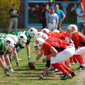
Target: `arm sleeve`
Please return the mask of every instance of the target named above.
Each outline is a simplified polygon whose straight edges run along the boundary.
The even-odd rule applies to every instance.
[[[79,14],[79,10],[77,8],[76,10],[76,14]]]
[[[61,13],[63,16],[64,13],[61,9]]]

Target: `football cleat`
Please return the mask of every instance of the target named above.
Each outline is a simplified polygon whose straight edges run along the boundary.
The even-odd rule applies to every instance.
[[[4,72],[6,76],[10,76],[9,73],[9,69],[6,67],[2,68],[4,69]]]
[[[70,62],[71,65],[74,65],[75,63]]]
[[[55,69],[55,72],[59,72],[59,70],[57,69]]]
[[[71,74],[72,77],[76,76],[76,74],[77,73],[73,72]]]
[[[80,65],[81,66],[76,69],[79,70],[84,70],[85,68],[85,64],[84,66]]]
[[[9,71],[12,73],[14,73],[14,70],[11,68],[9,68]]]
[[[64,74],[64,75],[61,79],[61,80],[65,80],[69,78],[72,78],[71,74]]]
[[[31,59],[32,58],[28,57],[28,60],[31,61]]]
[[[19,57],[18,60],[21,60]]]
[[[40,79],[43,79],[45,75],[43,74],[41,74],[40,77]]]
[[[64,73],[60,71],[61,72],[56,72],[57,75],[62,75]]]

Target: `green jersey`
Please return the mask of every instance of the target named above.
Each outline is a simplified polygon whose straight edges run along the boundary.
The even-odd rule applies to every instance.
[[[18,34],[24,33],[27,37],[27,40],[26,45],[29,45],[31,38],[29,34],[28,36],[28,31],[23,31],[25,32],[19,31],[21,32],[14,32],[11,34],[18,36]]]
[[[0,55],[4,55],[4,53],[8,54],[10,51],[11,50],[7,50],[3,49],[5,48],[5,43],[3,39],[0,39]]]
[[[28,31],[24,31],[25,35],[27,36],[27,40],[26,45],[29,45],[31,38],[29,34],[28,36]]]
[[[0,33],[0,38],[6,38],[7,36],[7,34],[5,33]]]
[[[9,16],[12,18],[16,18],[17,17],[16,13],[19,14],[19,11],[16,9],[10,9],[9,11],[9,15],[12,11],[13,13]]]
[[[18,39],[16,46],[15,44],[15,48],[21,47],[19,48],[24,48],[26,46],[21,46],[19,42],[19,41]],[[24,33],[20,31],[21,32],[14,32],[10,33],[17,36],[16,37],[21,33]]]

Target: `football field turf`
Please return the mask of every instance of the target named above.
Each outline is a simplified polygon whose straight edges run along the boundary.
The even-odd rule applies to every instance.
[[[30,70],[28,66],[28,61],[26,52],[26,48],[22,49],[18,54],[18,55],[21,60],[19,61],[20,67],[17,67],[14,59],[12,59],[12,66],[15,72],[14,73],[10,73],[10,76],[9,77],[5,76],[4,72],[3,71],[1,67],[0,70],[0,85],[85,85],[85,71],[80,71],[75,69],[79,67],[79,66],[78,62],[77,64],[71,66],[71,68],[75,73],[76,71],[76,76],[74,78],[65,80],[60,80],[60,75],[55,75],[57,74],[53,71],[51,71],[49,72],[49,76],[45,76],[44,79],[39,79],[39,77],[43,71],[45,66],[45,63],[42,63],[42,58],[44,57],[43,55],[40,59],[36,64],[36,70]],[[36,54],[32,53],[33,50],[34,52],[33,42],[33,38],[31,41],[31,57],[32,61],[34,61],[36,57]],[[82,83],[84,84],[81,84]]]

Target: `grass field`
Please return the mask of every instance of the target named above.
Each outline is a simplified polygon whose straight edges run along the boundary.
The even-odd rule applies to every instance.
[[[79,85],[81,84],[76,84],[76,83],[80,78],[80,77],[84,76],[83,83],[82,85],[85,85],[85,71],[79,71],[75,69],[80,65],[78,63],[74,65],[72,65],[71,69],[75,71],[77,75],[74,77],[74,78],[63,81],[60,80],[60,75],[55,75],[57,74],[53,71],[50,71],[50,72],[49,76],[45,76],[44,79],[40,80],[39,77],[44,69],[45,63],[42,63],[42,61],[43,55],[42,57],[36,64],[37,69],[35,70],[30,70],[28,67],[28,61],[26,52],[26,48],[25,48],[21,50],[19,54],[18,52],[18,55],[21,60],[19,61],[20,67],[17,67],[14,59],[12,59],[12,66],[15,72],[13,73],[14,74],[10,73],[10,77],[5,76],[5,75],[3,71],[1,67],[0,70],[0,85],[76,85],[74,84]],[[33,52],[32,54],[33,49],[34,51],[33,44],[33,38],[31,41],[31,55],[32,60],[35,60],[36,56]],[[80,72],[82,74],[82,76],[81,74],[79,77]]]

